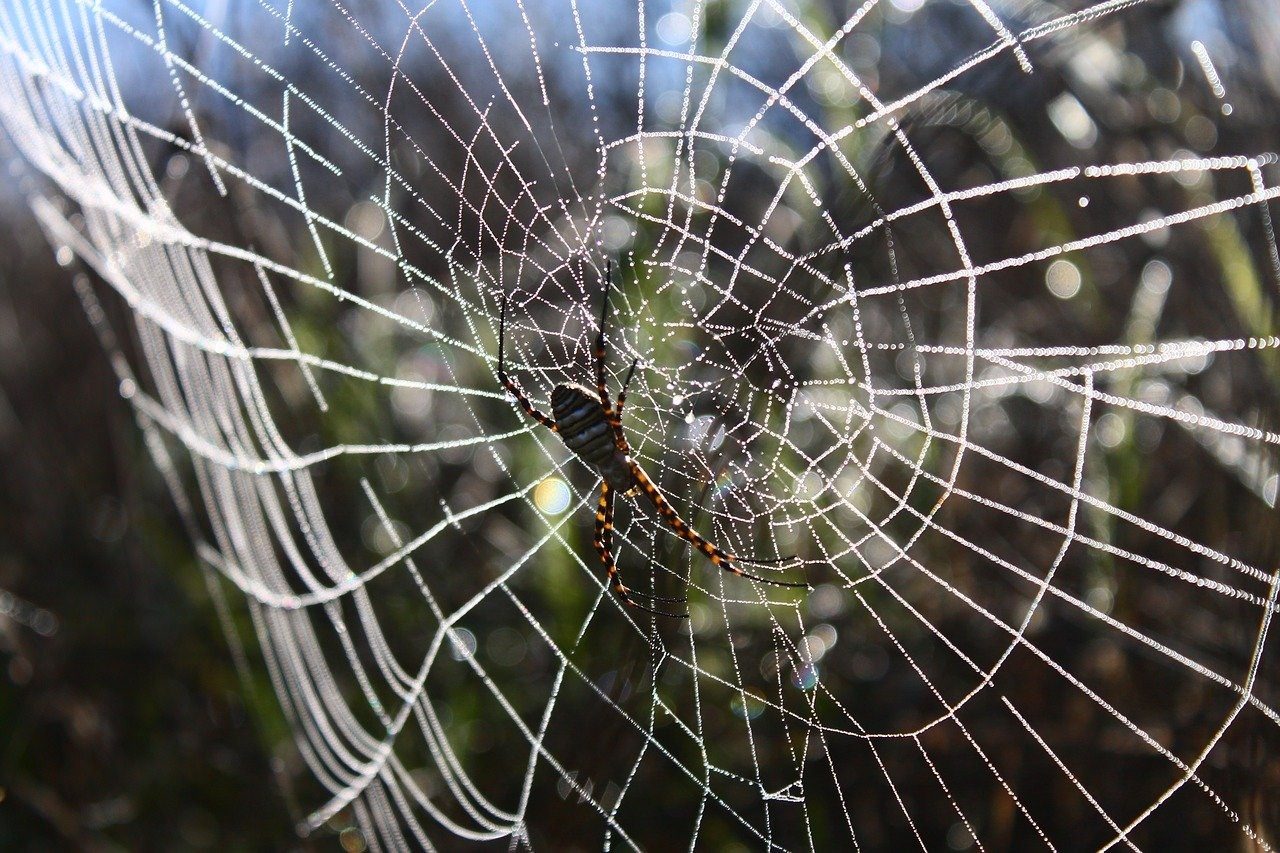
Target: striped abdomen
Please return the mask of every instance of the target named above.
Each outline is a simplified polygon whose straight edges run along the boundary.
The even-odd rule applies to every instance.
[[[552,414],[556,422],[558,434],[568,448],[601,473],[612,487],[624,493],[637,485],[625,455],[616,447],[613,431],[606,417],[605,411],[595,393],[579,385],[557,385],[551,395]]]

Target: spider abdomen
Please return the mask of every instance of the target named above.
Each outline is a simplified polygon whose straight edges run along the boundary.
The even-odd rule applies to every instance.
[[[601,473],[613,488],[626,493],[637,483],[625,455],[616,445],[613,429],[609,422],[604,408],[595,393],[579,385],[557,385],[551,394],[551,405],[559,436],[568,448]]]

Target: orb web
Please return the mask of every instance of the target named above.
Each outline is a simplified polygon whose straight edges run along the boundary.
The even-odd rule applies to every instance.
[[[1267,644],[1278,579],[1264,546],[1277,492],[1275,156],[1247,131],[1261,109],[1219,20],[1183,15],[1166,33],[1183,62],[1175,91],[1140,57],[1154,14],[1142,4],[863,3],[839,11],[779,3],[436,2],[429,5],[9,3],[0,16],[3,123],[28,172],[20,187],[79,293],[190,535],[247,678],[269,684],[292,735],[282,770],[299,792],[301,831],[353,828],[375,849],[457,845],[806,848],[1158,846],[1174,827],[1272,849],[1257,803],[1235,795],[1237,755],[1275,743],[1274,643]],[[639,460],[694,527],[735,554],[799,561],[767,576],[809,582],[808,591],[763,586],[723,573],[690,551],[643,503],[620,501],[615,546],[626,582],[648,594],[689,597],[687,624],[628,609],[610,594],[588,538],[598,476],[517,408],[497,380],[498,310],[508,299],[507,368],[541,408],[555,383],[589,382],[606,262],[613,261],[607,378],[613,392],[638,358],[623,425]],[[1227,501],[1237,528],[1194,524],[1210,501]]]

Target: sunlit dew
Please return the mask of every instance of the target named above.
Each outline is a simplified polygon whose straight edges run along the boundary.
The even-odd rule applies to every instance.
[[[803,647],[809,660],[813,663],[819,662],[826,653],[827,648],[823,639],[814,635],[808,635],[803,640]]]
[[[730,709],[735,716],[749,720],[757,719],[764,711],[767,704],[754,694],[749,692],[745,694],[745,702],[742,695],[733,696],[730,700]]]
[[[793,685],[804,691],[809,691],[815,688],[819,679],[819,667],[815,664],[804,664],[792,672],[792,681]]]
[[[382,234],[386,226],[386,216],[380,208],[371,202],[360,202],[353,205],[348,211],[344,219],[344,225],[367,240],[374,241]]]
[[[656,33],[661,40],[670,46],[677,47],[687,44],[692,34],[692,23],[686,15],[676,12],[664,14],[657,22]]]
[[[838,633],[832,625],[824,623],[816,626],[807,638],[810,642],[809,646],[812,660],[816,662],[821,657],[833,649],[838,638]],[[821,655],[815,653],[815,647],[819,642],[822,648]]]
[[[720,624],[714,616],[714,612],[708,607],[700,603],[690,602],[688,608],[689,615],[688,626],[691,635],[707,635],[712,634],[719,630]]]
[[[58,630],[58,621],[56,616],[50,611],[40,608],[25,601],[4,590],[0,590],[0,616],[5,617],[30,628],[42,636],[52,636]]]
[[[1149,290],[1152,294],[1159,295],[1167,292],[1172,283],[1172,271],[1168,264],[1158,258],[1147,262],[1143,268],[1140,279],[1143,289]]]
[[[520,663],[525,659],[527,651],[527,643],[524,636],[510,627],[501,626],[490,633],[486,641],[486,650],[493,661],[498,664],[506,666],[514,666]]]
[[[1066,140],[1075,147],[1085,149],[1092,147],[1097,140],[1098,133],[1097,127],[1083,104],[1071,94],[1065,93],[1048,104],[1047,109],[1050,119]]]
[[[704,447],[709,451],[715,451],[723,444],[727,432],[724,426],[719,424],[713,416],[703,415],[693,419],[685,433],[685,438],[690,445]]]
[[[434,300],[426,289],[419,287],[410,287],[399,294],[394,301],[392,310],[398,315],[420,324],[430,324],[435,314]]]
[[[601,236],[604,247],[612,254],[616,255],[628,248],[635,235],[630,221],[620,216],[614,215],[605,218],[601,227]]]
[[[339,837],[339,842],[345,853],[363,853],[367,848],[367,844],[362,834],[358,828],[354,827],[348,827],[340,832]]]
[[[727,468],[723,468],[715,473],[712,491],[714,496],[718,498],[724,496],[735,488],[734,476],[731,470]]]
[[[1114,603],[1114,591],[1107,586],[1099,584],[1088,588],[1085,594],[1085,603],[1103,613],[1111,613]]]
[[[811,470],[803,473],[796,479],[795,494],[799,500],[812,501],[816,500],[826,491],[826,484],[820,473]]]
[[[1046,405],[1053,401],[1058,395],[1058,386],[1046,380],[1034,380],[1022,384],[1023,392],[1027,398],[1041,405]]]
[[[809,611],[817,618],[831,618],[845,613],[846,605],[842,591],[836,586],[832,584],[821,584],[808,596]]]
[[[564,512],[569,506],[572,496],[571,491],[565,481],[558,477],[550,476],[540,482],[535,488],[533,494],[533,500],[540,511],[549,515],[556,515]]]
[[[459,661],[469,660],[474,656],[477,646],[476,636],[467,628],[455,628],[450,631],[449,636],[451,643],[450,653],[454,660]]]
[[[1160,248],[1167,244],[1170,236],[1170,229],[1166,226],[1161,226],[1148,230],[1144,230],[1141,235],[1141,239],[1148,245],[1154,248]],[[1164,218],[1162,212],[1155,209],[1149,208],[1142,211],[1138,217],[1139,223],[1145,227],[1150,223]]]
[[[1053,261],[1047,269],[1045,279],[1047,287],[1054,296],[1064,300],[1072,298],[1079,293],[1082,282],[1082,276],[1075,264],[1068,260],[1059,258]]]
[[[947,845],[949,849],[957,851],[971,849],[973,845],[974,837],[970,828],[962,822],[957,822],[950,827],[947,833]]]
[[[1112,411],[1102,415],[1095,424],[1095,431],[1099,442],[1108,449],[1113,449],[1117,447],[1125,440],[1127,428],[1123,419]]]

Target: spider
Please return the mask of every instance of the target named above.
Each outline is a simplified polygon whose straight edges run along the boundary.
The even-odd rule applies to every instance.
[[[554,387],[550,399],[552,417],[540,412],[505,371],[504,352],[507,295],[503,296],[500,318],[498,353],[498,378],[506,389],[514,396],[527,415],[557,434],[568,448],[602,477],[595,519],[594,543],[613,589],[624,604],[660,616],[687,618],[689,613],[675,613],[649,608],[633,600],[638,596],[653,601],[687,601],[683,598],[663,598],[633,591],[623,583],[612,550],[614,499],[616,491],[628,497],[643,493],[666,524],[721,569],[756,582],[785,587],[808,587],[808,583],[791,583],[762,578],[739,569],[737,563],[776,564],[793,562],[794,556],[773,560],[756,560],[735,556],[698,534],[679,515],[635,459],[622,428],[621,417],[629,384],[639,361],[634,358],[626,374],[614,407],[605,383],[605,333],[613,264],[609,261],[603,281],[604,299],[594,351],[596,390],[577,383],[563,383]]]

